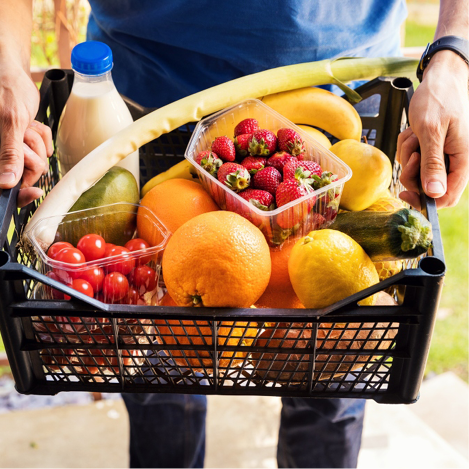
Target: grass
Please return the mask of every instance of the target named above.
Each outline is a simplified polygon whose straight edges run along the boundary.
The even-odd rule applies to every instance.
[[[440,312],[435,327],[426,369],[426,375],[437,374],[451,370],[467,382],[469,375],[469,342],[468,331],[469,269],[468,238],[469,188],[467,187],[459,203],[456,207],[439,210],[439,219],[445,253],[445,261],[447,269],[440,306]]]
[[[435,31],[435,27],[426,25],[419,24],[408,19],[405,26],[405,47],[416,47],[425,46],[433,41]]]

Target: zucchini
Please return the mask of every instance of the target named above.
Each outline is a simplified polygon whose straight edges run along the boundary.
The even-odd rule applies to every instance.
[[[343,232],[358,242],[373,261],[386,261],[415,258],[424,253],[432,246],[432,228],[428,220],[418,211],[406,208],[385,212],[367,212],[363,211],[342,213],[338,214],[333,224],[328,227]]]

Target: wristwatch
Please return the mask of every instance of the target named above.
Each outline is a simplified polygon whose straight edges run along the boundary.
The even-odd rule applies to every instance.
[[[424,71],[434,54],[442,50],[451,50],[460,56],[469,66],[469,41],[459,36],[445,36],[440,38],[431,44],[428,44],[419,62],[417,70],[417,77],[421,83]]]

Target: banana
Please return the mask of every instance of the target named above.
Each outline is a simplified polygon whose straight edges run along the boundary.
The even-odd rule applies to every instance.
[[[325,147],[325,148],[329,149],[332,145],[330,141],[327,137],[327,136],[315,128],[307,125],[299,124],[298,127],[299,127],[306,132],[319,143]]]
[[[262,98],[263,102],[296,124],[305,124],[322,129],[341,140],[346,139],[352,139],[360,141],[362,130],[362,123],[359,114],[349,102],[342,98],[326,90],[315,87],[308,87],[267,95]]]
[[[167,180],[172,179],[179,178],[191,180],[198,182],[198,178],[196,173],[191,163],[186,159],[184,160],[171,167],[171,168],[164,172],[159,174],[151,179],[145,184],[141,190],[141,197],[144,197],[146,193],[150,191],[154,187],[159,184]]]

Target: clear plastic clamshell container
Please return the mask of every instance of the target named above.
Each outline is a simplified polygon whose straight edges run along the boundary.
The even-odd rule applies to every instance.
[[[317,142],[312,137],[290,121],[257,99],[249,99],[201,120],[196,126],[184,155],[193,165],[203,186],[221,209],[236,212],[249,220],[261,230],[271,246],[279,246],[290,237],[301,237],[311,231],[329,226],[336,217],[344,184],[352,175],[351,169],[335,155]],[[305,160],[312,160],[318,163],[324,171],[329,171],[338,176],[334,182],[272,211],[263,211],[247,201],[216,179],[195,162],[195,158],[201,151],[209,150],[214,138],[225,135],[233,139],[235,125],[245,118],[255,118],[259,123],[259,127],[276,133],[281,128],[292,128],[300,134],[306,145]]]
[[[105,303],[128,305],[156,305],[162,295],[160,277],[162,252],[171,234],[148,208],[137,204],[116,203],[108,205],[41,219],[34,226],[27,236],[37,258],[37,269],[50,278],[74,288],[74,280],[87,280],[92,286],[92,297]],[[68,354],[63,357],[64,363],[50,363],[52,369],[57,365],[65,365],[73,372],[94,374],[102,371],[115,375],[118,361],[115,348],[117,337],[127,343],[151,344],[154,331],[150,320],[140,319],[119,319],[59,316],[42,316],[34,322],[34,327],[42,342],[81,344],[87,345],[85,349],[70,348]],[[123,247],[130,240],[138,237],[145,240],[151,247],[121,253],[80,264],[61,262],[48,256],[49,247],[60,241],[70,242],[76,249],[79,239],[86,234],[98,234],[108,243]],[[71,299],[58,290],[38,283],[33,294],[35,299],[66,300]],[[137,349],[136,356],[125,356],[123,364],[136,363],[142,356],[141,351]],[[126,295],[116,285],[116,272],[127,289]],[[51,231],[56,233],[50,245],[44,244],[44,239],[49,239]],[[50,350],[45,350],[40,353],[48,355]],[[126,367],[126,372],[131,372],[131,367]],[[103,344],[108,344],[110,348],[103,348]],[[97,349],[89,349],[94,345],[98,345]]]

